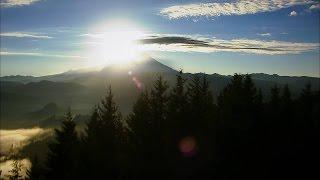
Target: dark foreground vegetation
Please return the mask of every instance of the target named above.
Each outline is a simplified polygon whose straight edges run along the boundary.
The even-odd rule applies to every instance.
[[[319,119],[320,96],[319,92],[312,92],[308,84],[298,98],[292,100],[288,86],[281,88],[274,86],[271,90],[271,97],[269,101],[265,101],[260,90],[256,89],[249,75],[241,75],[235,74],[231,82],[220,94],[215,102],[205,77],[194,76],[187,84],[181,73],[177,75],[176,85],[169,90],[165,81],[160,76],[150,91],[144,91],[136,102],[130,115],[126,119],[122,117],[113,99],[113,95],[110,88],[101,103],[93,108],[92,114],[84,133],[77,133],[71,112],[68,112],[60,128],[55,130],[55,140],[49,144],[49,151],[45,162],[39,162],[34,158],[32,167],[28,171],[29,179],[145,179],[231,179],[243,177],[252,177],[263,179],[282,177],[311,177],[318,174],[319,136]]]

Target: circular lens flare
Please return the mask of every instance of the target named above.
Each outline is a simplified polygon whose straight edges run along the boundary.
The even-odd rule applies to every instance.
[[[193,137],[186,137],[182,139],[181,140],[179,144],[179,146],[180,152],[181,152],[183,156],[189,157],[193,156],[196,152],[197,148],[197,143],[195,138]]]

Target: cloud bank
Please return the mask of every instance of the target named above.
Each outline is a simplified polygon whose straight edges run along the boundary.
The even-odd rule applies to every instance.
[[[4,51],[0,51],[0,55],[3,56],[30,56],[47,57],[64,58],[81,59],[87,59],[88,57],[79,56],[69,55],[54,54],[50,54],[34,52],[12,52]]]
[[[315,10],[320,9],[320,3],[316,4],[314,4],[309,7],[309,10]]]
[[[252,1],[244,0],[239,0],[232,3],[199,3],[180,5],[171,6],[166,8],[161,9],[160,14],[167,17],[171,19],[175,19],[191,17],[198,17],[203,16],[212,17],[225,16],[240,15],[253,14],[265,12],[270,12],[294,6],[301,5],[314,4],[315,2],[311,0],[250,0]]]
[[[52,38],[52,37],[44,35],[40,35],[33,33],[17,32],[7,32],[5,33],[0,33],[0,36],[3,37],[9,37],[24,38],[31,38],[44,39],[48,39]]]
[[[237,52],[257,54],[275,55],[290,54],[299,54],[301,53],[319,50],[319,43],[303,43],[293,42],[277,41],[275,40],[271,41],[267,41],[252,39],[233,39],[229,40],[203,37],[192,38],[192,36],[187,36],[179,35],[181,36],[159,35],[154,35],[147,38],[140,40],[141,45],[143,46],[144,50],[178,52],[200,52],[204,53],[221,52]]]
[[[19,6],[23,6],[30,5],[39,1],[41,0],[1,0],[0,4],[1,6],[2,7],[7,8]]]

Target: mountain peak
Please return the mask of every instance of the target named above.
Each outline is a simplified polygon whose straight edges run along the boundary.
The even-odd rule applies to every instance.
[[[144,58],[141,60],[137,61],[133,61],[127,64],[121,65],[112,65],[104,67],[100,72],[101,73],[113,73],[118,74],[131,72],[140,73],[150,72],[155,73],[176,73],[176,70],[173,69],[161,63],[153,58],[149,57],[148,58]]]

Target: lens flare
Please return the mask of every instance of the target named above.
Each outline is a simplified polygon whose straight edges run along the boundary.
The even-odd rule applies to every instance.
[[[132,79],[132,80],[135,84],[138,89],[141,90],[143,89],[143,84],[142,83],[137,76],[133,75],[133,72],[131,71],[129,71],[128,74]]]
[[[179,146],[180,152],[181,152],[183,156],[188,157],[193,157],[191,156],[195,155],[197,149],[197,145],[196,140],[194,137],[186,137],[182,139],[181,140],[179,144]]]

